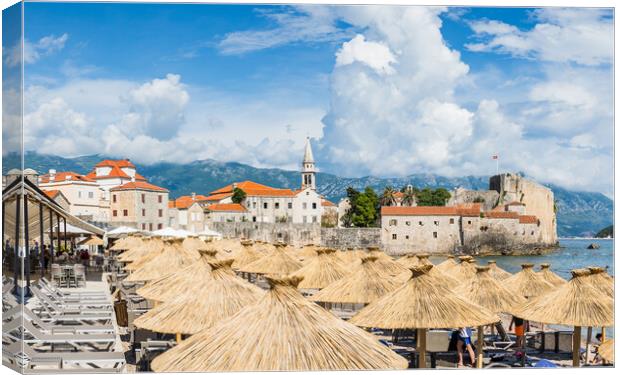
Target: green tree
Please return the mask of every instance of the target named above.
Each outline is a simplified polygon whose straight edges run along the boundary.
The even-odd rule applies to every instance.
[[[401,191],[403,194],[402,202],[401,202],[403,206],[412,206],[415,204],[416,200],[416,191],[414,187],[410,185],[404,187]]]
[[[380,199],[381,206],[392,206],[396,205],[397,202],[396,197],[396,192],[393,187],[388,185],[384,189],[384,190]]]
[[[363,193],[358,191],[350,187],[347,190],[347,196],[349,199],[351,207],[347,211],[341,219],[344,226],[348,227],[352,226],[359,227],[369,227],[377,225],[379,212],[379,198],[374,190],[368,186]]]
[[[241,189],[237,187],[236,186],[233,190],[233,194],[231,198],[233,203],[237,203],[238,204],[240,203],[246,198],[247,194]]]
[[[445,205],[450,197],[450,193],[444,188],[438,188],[434,190],[429,188],[425,188],[418,192],[417,198],[417,202],[419,206],[445,206]]]

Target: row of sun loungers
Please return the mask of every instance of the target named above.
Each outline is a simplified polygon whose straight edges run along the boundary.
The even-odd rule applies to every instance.
[[[32,296],[26,305],[19,304],[17,299],[10,292],[3,294],[3,363],[16,370],[31,373],[42,373],[69,372],[82,373],[90,371],[103,372],[121,372],[125,365],[125,357],[123,352],[113,351],[117,339],[112,306],[106,291],[68,292],[56,288],[45,278],[31,285]]]

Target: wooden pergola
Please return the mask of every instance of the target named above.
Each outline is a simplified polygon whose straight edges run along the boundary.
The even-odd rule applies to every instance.
[[[59,249],[63,241],[66,249],[67,241],[67,224],[74,226],[92,234],[103,235],[103,230],[72,215],[51,199],[30,180],[22,176],[9,184],[2,192],[2,242],[3,250],[7,251],[7,240],[11,251],[13,261],[10,267],[13,273],[14,283],[13,293],[25,297],[30,297],[30,251],[30,239],[39,238],[41,252],[47,235],[52,262],[54,255],[54,249]],[[44,272],[44,257],[40,256],[40,261],[42,277]],[[19,286],[19,280],[26,280],[25,286]]]

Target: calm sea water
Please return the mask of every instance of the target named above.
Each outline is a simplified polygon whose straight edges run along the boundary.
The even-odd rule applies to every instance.
[[[476,257],[478,264],[485,265],[488,260],[495,260],[499,266],[509,272],[514,273],[518,272],[521,268],[521,263],[534,263],[537,271],[541,263],[550,263],[552,271],[566,279],[571,279],[570,269],[581,268],[591,266],[608,267],[608,273],[614,276],[614,253],[613,251],[614,243],[612,239],[560,239],[560,248],[551,253],[537,256],[496,256]],[[595,250],[590,250],[586,247],[592,243],[600,244],[600,248]],[[444,258],[439,257],[431,260],[435,263],[441,262]]]

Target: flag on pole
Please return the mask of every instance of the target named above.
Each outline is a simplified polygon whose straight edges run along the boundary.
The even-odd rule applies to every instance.
[[[498,160],[499,158],[500,157],[496,154],[497,155],[493,155],[492,158],[494,160]]]

